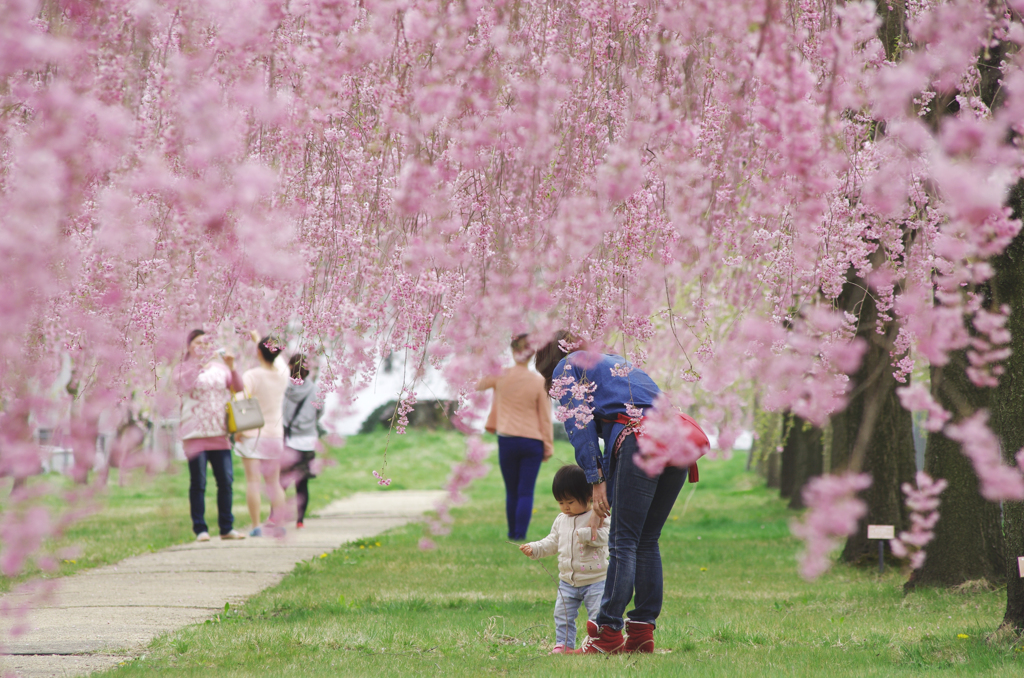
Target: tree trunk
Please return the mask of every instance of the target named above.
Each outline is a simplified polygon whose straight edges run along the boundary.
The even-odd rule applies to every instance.
[[[773,451],[769,455],[766,465],[766,486],[769,488],[780,488],[781,482],[781,453],[777,451]]]
[[[783,416],[783,448],[780,457],[779,481],[780,497],[791,499],[791,507],[802,508],[801,491],[810,475],[805,467],[808,463],[808,449],[807,444],[808,434],[804,431],[805,425],[809,427],[804,420],[787,411]],[[820,429],[812,429],[818,431],[817,466],[816,474],[820,474],[821,447],[820,442]],[[812,450],[811,457],[816,456]]]
[[[999,582],[1006,576],[1002,550],[1002,529],[999,505],[985,500],[979,493],[979,482],[971,463],[961,452],[961,445],[939,433],[931,433],[927,439],[925,470],[932,478],[944,478],[949,485],[941,496],[940,518],[935,529],[935,539],[926,547],[927,555],[924,567],[914,571],[905,586],[907,593],[919,586],[952,587],[971,580],[986,579]],[[964,400],[983,408],[992,391],[975,387],[966,376],[967,359],[965,350],[950,355],[950,362],[943,368],[932,367],[932,394],[948,411],[957,412]]]
[[[991,401],[991,425],[1001,441],[1004,458],[1008,464],[1016,465],[1015,455],[1024,445],[1024,292],[1024,234],[1018,234],[1004,253],[992,261],[996,274],[992,281],[992,305],[996,308],[1007,303],[1011,309],[1008,326],[1012,336],[1011,343],[1012,354],[1005,363],[1005,371]],[[1019,632],[1024,630],[1024,580],[1019,575],[1017,558],[1024,555],[1024,504],[1017,502],[1003,502],[1004,551],[1007,580],[1007,603],[1003,624]],[[1018,182],[1012,191],[1010,202],[1016,219],[1024,216],[1024,183]]]
[[[787,412],[782,417],[782,429],[785,440],[782,444],[782,451],[779,457],[778,484],[778,496],[784,499],[790,499],[793,495],[793,490],[797,483],[797,449],[790,442],[790,433],[793,429],[794,423],[798,418]]]
[[[950,485],[941,496],[940,518],[935,529],[935,538],[927,547],[928,556],[922,569],[914,571],[905,588],[908,592],[918,586],[954,586],[970,580],[985,579],[1001,581],[1009,574],[1007,620],[1011,618],[1009,602],[1020,583],[1013,554],[1024,552],[1020,545],[1022,518],[1019,505],[1000,505],[983,500],[979,492],[979,481],[969,460],[962,455],[961,445],[933,432],[927,439],[925,469],[932,478],[945,478]],[[947,411],[963,415],[985,408],[992,408],[991,426],[1003,439],[1004,451],[1011,453],[1022,445],[1006,447],[1010,439],[1020,434],[1009,429],[1020,424],[1023,364],[1017,369],[1016,386],[1011,373],[1004,376],[997,390],[974,387],[964,372],[968,365],[965,350],[951,354],[949,364],[943,368],[932,368],[932,394]],[[1019,323],[1013,330],[1013,354],[1009,362],[1024,360],[1018,328],[1024,331],[1024,307],[1021,303],[1021,244],[1019,236],[1004,255],[993,262],[998,274],[985,289],[987,306],[995,311],[1001,303],[1009,303],[1013,308],[1010,323]],[[979,56],[979,94],[992,111],[1000,106],[1003,98],[1001,62],[1007,57],[1007,43],[1000,41],[987,47]],[[955,91],[940,94],[927,117],[929,123],[937,130],[944,119],[959,110]],[[1004,542],[1002,520],[1019,527],[1007,530],[1005,537],[1018,542],[1014,548]],[[1018,603],[1016,619],[1024,619],[1024,599]],[[1016,204],[1011,194],[1010,205],[1021,215],[1018,189]],[[888,27],[879,33],[893,33]]]
[[[793,477],[789,508],[794,509],[804,509],[802,490],[810,479],[822,474],[822,432],[820,428],[813,426],[799,417],[793,416],[791,425],[783,453],[785,455],[787,450],[792,449],[793,460]]]
[[[867,515],[858,528],[858,532],[848,538],[842,556],[844,562],[873,562],[877,554],[877,544],[867,539],[867,524],[893,525],[897,532],[908,528],[909,512],[904,505],[901,484],[914,482],[915,468],[911,413],[903,408],[895,392],[896,385],[888,360],[888,350],[880,360],[885,362],[883,376],[877,378],[882,382],[870,397],[879,399],[881,404],[861,470],[872,475],[872,485],[860,495],[868,507]],[[870,415],[868,403],[860,402],[864,423]]]
[[[867,505],[869,511],[856,532],[848,538],[841,558],[846,562],[873,561],[877,553],[877,544],[867,539],[867,524],[893,525],[897,532],[908,527],[908,513],[904,507],[901,484],[913,482],[915,468],[912,414],[902,407],[895,390],[898,384],[893,376],[891,346],[898,328],[891,324],[886,335],[877,334],[878,315],[873,296],[866,293],[866,281],[852,278],[851,283],[846,285],[838,300],[840,306],[858,317],[857,335],[869,344],[861,366],[852,379],[853,387],[847,408],[832,419],[831,466],[835,474],[850,470],[869,473],[873,479],[872,486],[860,495]]]
[[[884,47],[887,59],[891,61],[899,59],[899,52],[907,42],[906,29],[906,13],[905,0],[888,0],[876,4],[876,11],[882,21],[878,31],[878,36]]]
[[[778,444],[780,423],[783,415],[777,412],[770,412],[762,410],[756,398],[753,403],[754,420],[753,425],[753,439],[749,455],[747,470],[753,470],[762,477],[766,477],[768,458]]]

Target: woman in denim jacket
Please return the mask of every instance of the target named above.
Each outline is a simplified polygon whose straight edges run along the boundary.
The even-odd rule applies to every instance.
[[[589,642],[576,653],[654,652],[653,632],[663,603],[663,577],[659,543],[660,534],[687,476],[696,483],[696,463],[688,469],[669,466],[653,478],[635,464],[634,457],[638,452],[637,437],[641,423],[636,414],[651,408],[661,390],[645,372],[631,365],[622,356],[565,350],[573,338],[563,330],[537,352],[536,364],[549,389],[569,414],[565,427],[579,464],[593,488],[595,528],[611,512],[611,529],[609,541],[610,561],[598,620],[588,622]],[[697,425],[687,418],[692,430],[691,440],[699,437],[705,447],[707,439]],[[625,609],[632,596],[635,604],[624,624]],[[604,454],[598,444],[599,437],[604,439]]]

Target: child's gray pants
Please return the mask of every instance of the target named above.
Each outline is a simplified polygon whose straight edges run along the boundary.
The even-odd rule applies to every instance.
[[[562,644],[568,649],[574,649],[576,637],[576,620],[580,604],[584,602],[589,620],[595,620],[599,611],[605,584],[604,580],[583,587],[575,587],[560,579],[554,614],[556,629],[556,644]]]

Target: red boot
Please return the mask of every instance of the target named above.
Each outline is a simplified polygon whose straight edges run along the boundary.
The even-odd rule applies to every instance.
[[[606,625],[600,627],[594,622],[588,620],[587,627],[588,637],[580,648],[572,651],[573,654],[622,654],[625,643],[621,630],[615,630]]]
[[[652,623],[631,621],[626,621],[627,638],[624,647],[624,651],[628,653],[652,653],[654,649],[653,633],[656,626]]]

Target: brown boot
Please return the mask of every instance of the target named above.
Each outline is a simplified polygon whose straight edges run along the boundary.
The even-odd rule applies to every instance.
[[[573,654],[621,654],[625,645],[621,630],[615,630],[606,625],[600,627],[594,622],[588,620],[587,625],[588,637],[580,648],[572,651]]]
[[[627,639],[623,650],[628,653],[652,653],[654,649],[653,633],[655,628],[655,624],[642,622],[631,621],[626,621]]]

